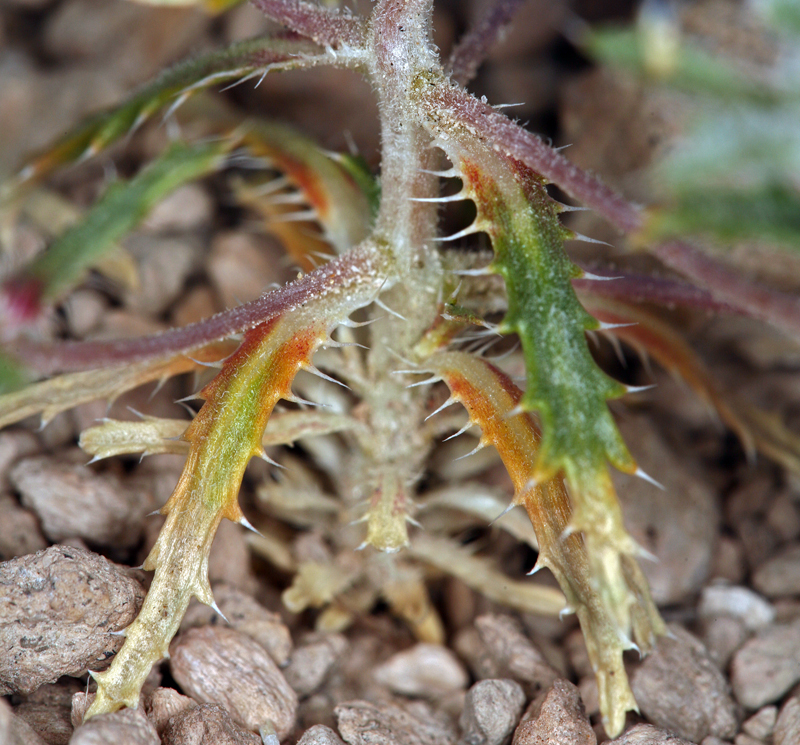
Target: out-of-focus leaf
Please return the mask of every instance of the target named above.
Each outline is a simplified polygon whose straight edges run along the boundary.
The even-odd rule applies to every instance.
[[[724,98],[746,99],[763,104],[775,102],[782,94],[762,81],[757,82],[736,70],[733,61],[714,56],[686,40],[681,40],[675,48],[671,66],[660,60],[655,70],[651,54],[650,38],[637,29],[606,29],[587,31],[580,40],[582,46],[589,55],[603,63],[622,67],[640,75],[648,76],[654,73],[674,87],[694,93],[702,93]]]
[[[84,272],[115,246],[116,242],[136,226],[161,199],[182,184],[195,180],[216,170],[223,165],[229,152],[238,143],[234,138],[191,146],[176,142],[131,180],[113,184],[102,198],[88,211],[83,220],[68,230],[18,276],[7,279],[3,287],[12,291],[15,284],[34,283],[39,289],[41,301],[53,301],[79,281]]]
[[[182,7],[196,5],[200,6],[207,12],[215,15],[241,4],[246,0],[131,0],[143,4],[168,7],[173,7],[177,6]]]
[[[747,240],[769,241],[800,249],[800,192],[793,187],[780,184],[772,184],[752,190],[727,188],[683,189],[677,193],[675,201],[669,206],[652,210],[645,226],[645,235],[657,239],[695,234],[714,237],[724,242]]]
[[[17,187],[43,177],[58,167],[96,154],[128,134],[166,106],[176,106],[187,97],[200,90],[238,80],[259,70],[288,69],[314,64],[324,52],[319,46],[308,40],[264,37],[235,43],[227,48],[184,61],[165,71],[119,105],[90,117],[26,164],[12,182],[6,186],[5,198],[14,194]]]

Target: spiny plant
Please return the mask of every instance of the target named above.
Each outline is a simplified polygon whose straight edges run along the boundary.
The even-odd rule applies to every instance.
[[[282,126],[215,115],[198,142],[174,142],[130,180],[117,182],[33,263],[9,275],[2,284],[3,382],[10,391],[0,398],[0,425],[40,413],[44,420],[77,404],[211,365],[220,370],[197,394],[204,404],[191,422],[146,417],[136,422],[107,421],[82,433],[81,445],[96,458],[132,452],[185,452],[187,464],[162,513],[167,519],[143,567],[156,572],[143,607],[108,671],[94,674],[98,693],[87,717],[135,705],[150,667],[164,657],[192,596],[215,608],[206,570],[211,543],[223,517],[250,527],[238,504],[238,492],[250,458],[268,458],[264,448],[318,435],[336,435],[341,461],[325,463],[343,508],[321,493],[308,509],[314,514],[363,508],[360,542],[379,551],[422,559],[455,574],[498,600],[530,610],[577,613],[597,678],[604,725],[612,737],[623,729],[626,711],[637,708],[622,663],[626,649],[647,653],[665,630],[636,559],[644,553],[626,531],[609,467],[645,477],[623,441],[606,403],[631,391],[596,366],[585,335],[600,330],[644,348],[663,364],[685,376],[747,444],[786,457],[774,429],[763,432],[730,404],[676,331],[637,303],[641,300],[721,309],[725,304],[797,330],[784,305],[789,299],[735,278],[740,294],[732,302],[729,277],[709,258],[671,235],[653,233],[651,214],[629,202],[464,87],[520,2],[498,0],[443,64],[431,40],[432,0],[379,0],[367,19],[299,0],[253,0],[259,9],[289,30],[178,64],[114,109],[95,115],[23,167],[4,189],[6,208],[22,205],[34,186],[61,166],[96,155],[166,108],[173,112],[194,93],[278,71],[328,65],[360,72],[371,83],[378,105],[383,146],[378,180],[354,157],[333,155]],[[45,341],[36,336],[36,321],[131,231],[160,199],[178,186],[244,162],[263,167],[263,179],[238,181],[238,196],[268,217],[294,259],[307,269],[296,280],[255,300],[191,325],[151,336],[114,341]],[[519,582],[499,592],[497,575],[452,541],[408,532],[418,505],[441,503],[481,514],[467,478],[447,494],[424,494],[422,477],[437,439],[463,424],[480,428],[478,447],[494,445],[516,489],[511,505],[526,508],[539,550],[535,569],[549,568],[564,592]],[[585,272],[566,256],[564,242],[579,237],[561,221],[570,208],[549,196],[549,183],[602,216],[615,228],[702,284]],[[352,573],[305,562],[284,597],[293,609],[336,602],[355,581]],[[424,590],[413,573],[381,591],[423,638],[441,636]],[[523,387],[482,354],[485,343],[504,335],[518,338],[525,372]],[[297,391],[312,390],[303,370],[349,387],[334,410],[310,411]],[[475,220],[452,235],[440,234],[439,205],[464,200],[475,204]],[[466,410],[467,422],[457,416],[433,415],[457,402]],[[288,471],[284,492],[309,492],[296,484]],[[492,254],[479,250],[479,233],[488,236]],[[437,409],[440,382],[451,394]],[[282,399],[302,407],[276,412]],[[309,222],[322,230],[309,237]]]

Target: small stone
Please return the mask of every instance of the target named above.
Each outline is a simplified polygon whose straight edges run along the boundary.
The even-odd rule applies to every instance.
[[[513,680],[482,680],[471,687],[467,693],[459,724],[463,733],[459,741],[459,745],[502,745],[513,732],[518,723],[525,704],[525,693],[519,684]]]
[[[725,615],[721,615],[705,620],[702,624],[702,637],[710,655],[720,670],[725,670],[733,655],[745,642],[749,638],[750,634],[744,624],[740,619]]]
[[[758,594],[746,587],[719,584],[707,586],[703,590],[698,608],[698,613],[701,618],[708,619],[722,615],[726,615],[740,620],[748,631],[755,631],[772,623],[775,618],[775,611],[771,604]]]
[[[158,733],[162,735],[170,719],[199,705],[193,700],[175,690],[176,689],[159,687],[154,690],[145,703],[146,714]]]
[[[315,725],[306,731],[296,745],[344,745],[344,743],[334,730],[324,725]]]
[[[433,717],[423,716],[422,710],[418,708],[414,713],[393,704],[375,704],[364,701],[352,701],[336,706],[334,713],[337,718],[339,733],[349,745],[447,745],[454,742],[454,733]]]
[[[15,713],[21,718],[50,745],[67,745],[72,735],[74,727],[71,718],[71,706],[73,695],[83,687],[77,679],[63,678],[56,683],[44,685],[28,696],[15,708]]]
[[[60,541],[68,538],[77,537],[102,545],[131,546],[138,541],[144,516],[155,507],[150,493],[142,489],[130,487],[114,474],[109,472],[97,473],[85,465],[46,457],[35,457],[22,460],[11,469],[11,481],[20,492],[23,505],[33,510],[40,517],[44,534],[52,541]]]
[[[738,733],[734,739],[734,745],[763,745],[763,741],[757,738],[755,738],[745,733]]]
[[[324,682],[335,663],[345,652],[349,646],[347,640],[343,635],[336,633],[315,633],[306,637],[301,645],[296,648],[283,672],[288,683],[300,697],[308,696],[319,688]]]
[[[545,694],[537,718],[521,722],[514,734],[512,745],[596,745],[597,738],[585,713],[577,687],[566,680],[557,680]]]
[[[783,550],[758,567],[753,576],[753,585],[758,590],[770,598],[794,595],[800,595],[800,544],[796,544]]]
[[[795,745],[800,742],[800,697],[791,697],[784,704],[780,712],[776,722],[773,734],[773,745]]]
[[[196,700],[206,703],[220,703],[226,707],[235,721],[250,730],[257,731],[262,724],[271,721],[281,739],[288,735],[294,724],[298,698],[270,656],[262,646],[246,635],[228,628],[207,626],[200,628],[192,629],[176,638],[170,648],[170,668],[174,678],[186,693]]]
[[[441,698],[455,691],[466,689],[469,682],[468,674],[454,653],[445,647],[435,644],[419,643],[409,649],[399,652],[377,667],[373,673],[376,680],[396,693],[409,696],[431,698]]]
[[[486,615],[478,617],[475,623],[480,639],[486,647],[492,662],[493,678],[512,678],[521,684],[529,698],[535,697],[538,693],[552,685],[558,677],[558,672],[549,665],[542,654],[524,634],[519,624],[510,616],[496,615]]]
[[[89,669],[102,670],[122,645],[123,639],[110,633],[124,628],[134,620],[143,602],[144,593],[140,585],[116,566],[102,557],[80,548],[54,546],[46,550],[0,564],[0,696],[13,692],[29,694],[44,684],[53,682],[63,675],[81,675]]]
[[[234,722],[227,710],[218,704],[206,703],[178,712],[167,723],[163,732],[162,745],[261,745],[262,741],[259,736],[240,727]]]
[[[74,338],[82,338],[94,330],[100,323],[104,314],[108,307],[108,302],[100,293],[89,289],[79,289],[72,292],[64,302],[63,307],[65,312],[70,333]]]
[[[626,442],[632,443],[632,451],[642,468],[664,484],[665,492],[637,477],[615,472],[614,478],[628,529],[635,540],[657,558],[657,562],[642,562],[641,567],[648,580],[656,604],[668,604],[680,602],[699,591],[709,574],[718,530],[719,517],[716,497],[708,486],[669,448],[648,417],[636,416],[620,420],[620,428]]]
[[[0,742],[4,745],[47,745],[47,743],[22,719],[15,714],[6,700],[0,698]]]
[[[26,701],[16,707],[15,713],[22,719],[40,736],[50,745],[67,745],[73,733],[73,728],[70,718],[70,708],[66,706],[60,706],[43,703],[30,703]]]
[[[258,603],[253,597],[234,587],[222,584],[213,585],[214,598],[219,609],[232,628],[245,634],[255,640],[265,648],[278,666],[284,667],[289,660],[293,645],[290,632],[278,613],[271,612]],[[219,614],[207,605],[199,603],[190,606],[181,624],[181,630],[185,631],[190,628],[220,622]]]
[[[201,227],[210,220],[213,210],[213,203],[205,189],[197,184],[188,184],[180,187],[160,201],[151,211],[144,223],[144,227],[153,232],[173,232],[190,231]]]
[[[275,266],[282,266],[271,257],[274,252],[273,244],[266,240],[244,232],[219,233],[213,240],[208,266],[212,282],[217,290],[225,307],[233,307],[256,298],[265,291],[270,283],[284,279],[283,273],[277,270]]]
[[[189,238],[162,238],[143,233],[130,235],[125,244],[127,249],[132,253],[139,263],[140,284],[138,290],[128,293],[125,305],[144,314],[155,317],[167,309],[181,293],[188,277],[200,264],[201,246],[197,240]]]
[[[800,511],[790,492],[784,490],[775,498],[768,511],[766,517],[767,524],[778,534],[782,541],[793,541],[800,536]]]
[[[779,624],[768,627],[746,642],[734,655],[731,665],[731,680],[735,696],[742,705],[750,709],[758,709],[766,704],[777,701],[800,680],[800,619],[791,623]]]
[[[726,679],[711,658],[703,644],[683,628],[674,624],[669,627],[672,637],[666,636],[660,638],[654,651],[637,666],[631,678],[631,687],[644,716],[655,724],[691,741],[698,742],[707,736],[731,737],[738,731],[735,705],[730,695]]]
[[[778,710],[776,706],[770,705],[762,708],[742,724],[742,730],[747,734],[759,740],[765,740],[772,735],[777,720]]]
[[[712,561],[709,577],[713,580],[723,580],[733,585],[740,585],[746,578],[747,571],[743,548],[740,541],[734,537],[721,535],[718,538]]]
[[[0,522],[0,562],[19,556],[27,555],[46,548],[49,544],[41,533],[38,520],[32,512],[21,507],[10,495],[0,494],[0,514],[3,518]]]
[[[70,741],[70,745],[107,745],[112,742],[122,745],[161,745],[160,739],[154,727],[146,717],[141,709],[133,709],[125,708],[113,713],[105,714],[94,717],[76,729]]]
[[[649,724],[638,724],[620,737],[609,742],[605,745],[693,745],[692,743],[676,735]]]
[[[0,488],[8,487],[8,476],[11,466],[19,459],[33,454],[41,449],[36,438],[32,433],[24,431],[5,431],[0,433]]]

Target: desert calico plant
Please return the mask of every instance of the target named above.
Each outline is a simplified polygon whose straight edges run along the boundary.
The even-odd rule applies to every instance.
[[[597,680],[605,728],[613,736],[623,729],[626,711],[636,708],[622,661],[628,648],[646,654],[665,630],[637,561],[644,552],[626,532],[610,475],[611,467],[646,478],[623,441],[607,405],[630,390],[598,368],[587,346],[587,333],[603,331],[646,348],[659,361],[683,374],[746,442],[769,452],[769,443],[721,397],[710,377],[675,332],[636,304],[637,299],[722,308],[732,286],[713,262],[682,242],[657,236],[646,214],[463,87],[519,3],[499,0],[444,64],[431,40],[432,0],[378,0],[367,19],[302,0],[254,0],[255,5],[287,30],[176,65],[116,108],[94,116],[28,163],[3,188],[4,207],[14,209],[55,168],[102,152],[156,114],[172,113],[195,93],[283,70],[329,65],[360,72],[370,83],[377,99],[383,146],[377,180],[357,158],[330,154],[286,127],[215,113],[199,141],[176,141],[129,180],[119,180],[36,260],[6,277],[2,285],[2,379],[9,392],[0,397],[0,425],[40,413],[44,420],[84,401],[117,395],[144,383],[211,366],[219,369],[197,394],[203,405],[192,421],[146,417],[134,422],[106,421],[83,432],[80,445],[96,459],[124,453],[184,452],[187,460],[177,486],[161,512],[167,519],[143,567],[155,573],[140,616],[124,632],[126,642],[107,671],[95,674],[98,693],[87,717],[136,704],[150,667],[164,657],[192,597],[215,606],[207,575],[209,549],[223,517],[250,527],[238,504],[238,492],[250,458],[269,458],[264,448],[322,435],[335,436],[338,457],[318,460],[337,493],[308,496],[310,487],[290,469],[274,489],[285,509],[357,517],[360,547],[396,555],[395,583],[373,580],[370,602],[380,595],[424,638],[441,638],[440,625],[416,574],[401,582],[407,556],[434,564],[509,605],[545,613],[574,612],[579,618]],[[232,187],[241,201],[265,215],[305,274],[260,298],[191,325],[151,336],[115,341],[44,341],[36,336],[37,319],[82,279],[164,196],[182,184],[244,164],[250,173]],[[432,450],[443,435],[474,426],[478,445],[495,447],[515,486],[511,506],[523,506],[533,526],[539,558],[534,569],[549,568],[562,590],[503,579],[456,543],[412,529],[419,506],[437,503],[481,514],[468,481],[431,495],[423,478]],[[550,183],[707,287],[588,273],[566,257],[564,241],[577,237],[561,220],[568,207],[549,196]],[[300,565],[283,599],[292,610],[328,606],[324,613],[345,613],[336,603],[356,581],[350,572],[308,562]],[[780,295],[764,298],[739,280],[741,308],[797,332]],[[504,334],[518,339],[525,376],[520,382],[482,352]],[[307,408],[310,372],[347,387],[330,409]],[[449,236],[440,232],[439,211],[448,202],[472,202],[475,219]]]

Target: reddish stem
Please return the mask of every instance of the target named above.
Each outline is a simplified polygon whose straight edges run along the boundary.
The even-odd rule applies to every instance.
[[[324,46],[337,47],[342,45],[363,46],[364,26],[362,19],[321,8],[317,5],[301,0],[251,0],[252,4],[263,12],[270,18],[311,39]]]
[[[473,79],[478,69],[511,21],[513,16],[524,0],[496,0],[482,17],[468,33],[464,36],[453,50],[448,65],[452,79],[463,85]]]
[[[316,298],[324,296],[334,287],[341,288],[367,277],[373,278],[378,289],[383,278],[376,264],[376,253],[371,248],[357,248],[293,282],[250,302],[187,326],[144,337],[104,341],[45,343],[20,338],[8,344],[5,350],[30,368],[43,375],[93,369],[174,355],[189,351],[226,337],[241,333],[286,312],[293,310]]]

